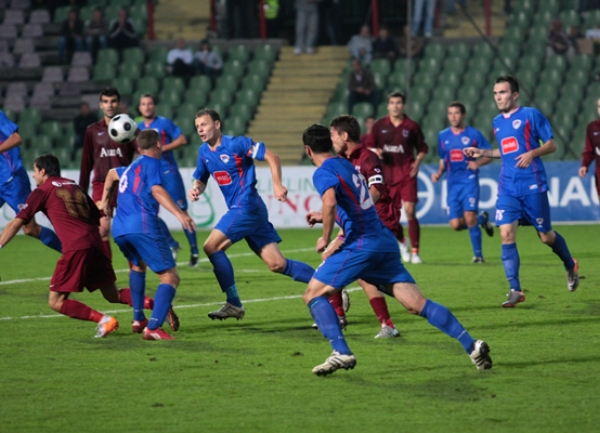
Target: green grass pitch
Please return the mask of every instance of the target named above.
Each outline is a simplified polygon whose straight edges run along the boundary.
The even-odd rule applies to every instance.
[[[600,243],[599,226],[557,226],[580,264],[581,284],[576,293],[567,292],[565,272],[558,258],[538,240],[532,228],[520,228],[517,241],[521,259],[521,282],[528,300],[514,309],[501,309],[508,288],[500,258],[500,237],[484,238],[485,265],[472,265],[468,232],[456,233],[446,226],[422,228],[422,265],[407,265],[425,295],[449,307],[472,335],[489,343],[495,368],[478,372],[458,343],[430,326],[426,320],[408,315],[396,301],[388,298],[389,309],[402,337],[394,340],[375,340],[379,325],[362,291],[352,290],[347,339],[358,360],[356,368],[323,378],[312,375],[310,370],[325,359],[332,349],[319,333],[311,328],[312,320],[301,298],[305,285],[269,272],[242,241],[230,249],[239,290],[247,311],[244,320],[211,321],[206,315],[225,299],[205,258],[198,269],[179,266],[182,281],[174,302],[181,319],[181,328],[173,342],[148,342],[131,332],[132,313],[126,306],[107,304],[98,293],[73,296],[93,307],[118,317],[121,329],[103,339],[94,339],[95,324],[58,316],[47,307],[48,283],[58,254],[21,235],[0,251],[0,432],[386,432],[588,432],[600,430]],[[320,256],[313,249],[320,231],[314,230],[280,230],[286,256],[318,266]],[[113,244],[119,287],[127,286],[127,263]],[[148,293],[153,295],[158,279],[148,274]],[[178,260],[184,263],[188,257],[185,247]],[[187,245],[182,233],[175,233],[182,245]],[[200,244],[208,232],[198,232]]]

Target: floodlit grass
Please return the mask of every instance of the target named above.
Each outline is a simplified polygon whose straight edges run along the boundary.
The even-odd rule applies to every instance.
[[[147,342],[129,329],[133,314],[126,306],[107,304],[98,293],[73,296],[102,311],[115,311],[121,329],[104,339],[94,339],[95,324],[57,316],[47,305],[47,288],[58,254],[21,235],[0,252],[0,432],[6,432],[376,432],[587,432],[599,430],[600,248],[598,226],[559,226],[574,256],[580,260],[581,286],[575,293],[568,293],[563,266],[550,249],[539,242],[532,228],[520,228],[518,240],[522,266],[521,279],[528,300],[514,309],[501,309],[508,288],[500,260],[500,237],[484,238],[485,265],[473,265],[468,233],[456,233],[447,228],[422,228],[422,265],[407,265],[425,295],[449,307],[473,336],[489,342],[495,368],[478,372],[458,343],[432,328],[425,320],[408,315],[396,301],[389,299],[390,312],[403,337],[393,340],[375,340],[378,324],[363,292],[353,291],[346,337],[358,360],[357,368],[322,378],[311,375],[312,367],[323,362],[332,349],[317,331],[310,328],[311,318],[301,298],[305,285],[269,272],[243,242],[229,249],[240,292],[247,311],[244,320],[211,321],[205,316],[224,300],[206,259],[197,270],[179,266],[182,282],[175,300],[182,324],[173,342]],[[281,230],[281,249],[291,258],[318,265],[320,256],[312,252],[319,230]],[[127,286],[126,262],[116,247],[112,246],[120,287]],[[149,274],[148,286],[152,295],[158,280]],[[188,261],[186,249],[181,251],[179,262]],[[203,242],[208,233],[200,232],[198,241]],[[185,246],[184,236],[175,234]]]

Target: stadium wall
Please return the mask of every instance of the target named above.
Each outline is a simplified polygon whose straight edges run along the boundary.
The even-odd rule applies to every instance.
[[[553,222],[589,222],[600,223],[600,209],[593,176],[593,166],[586,178],[582,179],[576,174],[580,165],[577,160],[568,162],[549,162],[545,164],[549,186],[549,199],[552,211]],[[257,169],[257,187],[268,208],[271,221],[276,228],[307,228],[304,217],[307,211],[320,209],[320,199],[312,184],[313,167],[306,166],[290,167],[285,166],[283,170],[283,181],[288,190],[288,201],[284,203],[279,202],[273,197],[270,170],[262,167]],[[435,185],[430,179],[431,174],[437,170],[437,164],[426,164],[421,166],[419,177],[419,191],[418,218],[422,224],[447,224],[446,191],[447,184],[445,179]],[[211,178],[205,193],[198,202],[190,204],[190,213],[194,218],[199,229],[208,229],[213,227],[227,209],[225,203],[216,183]],[[499,163],[494,163],[480,169],[480,209],[489,211],[491,217],[495,216],[495,199],[498,187]],[[0,211],[0,227],[4,227],[14,216],[14,212],[6,205]],[[169,227],[175,229],[182,228],[176,218],[163,209],[160,214]],[[186,186],[191,184],[193,168],[182,168],[181,172]],[[63,170],[63,176],[74,179],[79,179],[79,170]],[[36,218],[42,224],[49,225],[48,220],[40,213]],[[36,187],[32,178],[32,188]]]

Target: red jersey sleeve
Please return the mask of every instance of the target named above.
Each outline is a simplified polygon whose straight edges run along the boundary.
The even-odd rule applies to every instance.
[[[28,197],[24,206],[15,217],[23,220],[25,224],[29,223],[33,218],[38,211],[44,211],[45,205],[47,198],[47,194],[42,190],[36,188]]]
[[[82,189],[86,192],[89,190],[90,176],[94,164],[93,145],[93,139],[92,130],[88,127],[86,131],[84,140],[81,164],[80,167],[80,177],[78,182]]]
[[[373,152],[369,151],[364,153],[366,154],[365,158],[361,164],[361,171],[366,180],[369,187],[373,185],[383,185],[384,183],[383,168],[380,160]]]
[[[584,167],[589,167],[589,166],[595,158],[594,154],[594,150],[591,141],[590,136],[591,138],[592,128],[593,122],[587,125],[586,131],[585,144],[584,150],[582,154],[582,161],[581,165]]]

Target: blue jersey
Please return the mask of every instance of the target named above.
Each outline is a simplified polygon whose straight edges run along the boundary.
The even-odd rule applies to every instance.
[[[548,121],[539,110],[529,107],[520,107],[507,117],[502,113],[494,118],[493,125],[496,138],[500,149],[502,164],[498,187],[498,195],[522,196],[530,194],[547,192],[547,181],[543,163],[540,157],[535,157],[528,168],[517,168],[515,158],[533,149],[539,148],[541,144],[545,143],[554,137]]]
[[[261,208],[265,206],[256,188],[256,174],[253,160],[264,160],[266,148],[262,142],[255,143],[251,138],[241,136],[237,137],[223,135],[220,145],[213,151],[207,143],[200,146],[198,153],[197,167],[193,175],[194,178],[206,184],[210,175],[216,180],[222,192],[229,209],[236,207]]]
[[[117,208],[112,227],[113,237],[128,234],[138,233],[157,234],[161,233],[158,222],[159,204],[152,194],[152,186],[161,184],[161,161],[144,154],[127,167],[120,167],[116,168],[119,178]]]
[[[482,149],[491,149],[491,145],[481,133],[477,129],[467,126],[464,130],[456,135],[450,128],[446,128],[438,134],[438,152],[439,156],[444,162],[447,174],[448,184],[462,184],[477,181],[479,170],[474,171],[467,168],[469,163],[475,159],[466,156],[463,151],[466,147],[476,147]]]
[[[0,186],[12,180],[17,171],[22,168],[22,163],[19,146],[17,146],[0,154]],[[4,143],[13,133],[17,132],[18,128],[16,124],[9,120],[4,113],[0,110],[0,144]]]
[[[139,122],[138,126],[141,131],[148,129],[154,130],[158,132],[162,144],[165,145],[170,143],[179,138],[182,134],[181,129],[170,120],[161,116],[157,116],[147,127],[143,121]],[[167,174],[173,172],[178,171],[178,167],[173,152],[170,150],[162,153],[161,163],[162,173]]]
[[[330,188],[334,188],[337,202],[337,210],[336,221],[344,232],[344,247],[361,249],[369,251],[385,251],[399,249],[392,234],[386,229],[378,216],[365,179],[348,160],[340,157],[332,157],[325,160],[323,164],[313,173],[313,184],[321,196]],[[387,233],[393,242],[381,242],[383,232]]]

